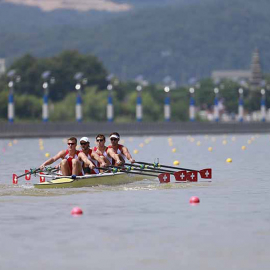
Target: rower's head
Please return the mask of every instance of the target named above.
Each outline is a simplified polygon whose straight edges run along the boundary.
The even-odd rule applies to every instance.
[[[77,143],[77,138],[73,137],[71,137],[67,139],[67,141],[68,149],[71,150],[76,149]]]
[[[80,140],[81,149],[84,150],[88,149],[90,147],[90,143],[88,138],[86,137],[82,137]]]
[[[120,137],[119,133],[115,132],[114,132],[112,133],[111,133],[109,137],[110,137],[111,143],[113,145],[117,145],[120,139]]]
[[[96,142],[98,146],[102,145],[102,147],[105,143],[106,139],[104,135],[102,134],[98,134],[96,137]]]

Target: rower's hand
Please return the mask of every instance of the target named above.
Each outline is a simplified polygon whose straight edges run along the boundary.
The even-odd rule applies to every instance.
[[[119,159],[116,163],[116,165],[121,166],[125,163],[124,162],[120,160]]]
[[[45,166],[42,164],[39,168],[40,170],[44,170]]]
[[[129,160],[131,163],[135,163],[135,159],[131,159]]]
[[[95,165],[91,163],[89,166],[89,167],[92,171],[95,167]]]
[[[101,163],[100,164],[101,167],[106,167],[108,165],[104,162],[103,162]]]

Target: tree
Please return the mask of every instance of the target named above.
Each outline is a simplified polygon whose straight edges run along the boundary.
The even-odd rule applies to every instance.
[[[76,51],[63,51],[60,55],[50,58],[38,59],[28,54],[18,59],[11,65],[10,69],[15,69],[17,74],[21,76],[21,82],[16,85],[16,93],[21,94],[32,94],[41,97],[43,94],[43,90],[42,85],[44,80],[41,76],[43,72],[48,70],[51,72],[51,76],[55,77],[55,84],[49,85],[50,93],[50,99],[54,101],[63,100],[68,93],[74,91],[76,83],[77,83],[73,76],[78,72],[82,72],[85,79],[87,77],[88,85],[92,86],[95,85],[100,89],[105,89],[107,84],[106,79],[107,72],[100,61],[95,56],[89,55],[83,55]],[[8,82],[8,78],[6,76],[0,79],[3,81]]]

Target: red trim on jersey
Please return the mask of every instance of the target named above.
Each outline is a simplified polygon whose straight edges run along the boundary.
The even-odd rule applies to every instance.
[[[125,146],[118,144],[117,151],[119,149],[121,152],[122,154],[122,148]],[[109,145],[108,148],[112,148],[113,150],[113,146],[111,145]]]
[[[93,150],[95,152],[100,156],[104,156],[102,152],[101,154],[97,152],[98,148],[96,147],[94,147]],[[104,152],[106,152],[107,154],[108,147],[105,146],[105,148]],[[100,150],[99,149],[99,151],[100,151]]]

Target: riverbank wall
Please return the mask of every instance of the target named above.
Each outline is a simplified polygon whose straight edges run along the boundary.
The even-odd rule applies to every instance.
[[[211,134],[226,134],[231,133],[235,134],[256,133],[270,133],[270,123],[220,123],[184,122],[165,122],[149,123],[145,122],[137,123],[111,123],[107,122],[89,123],[51,123],[0,123],[0,138],[32,138],[41,137],[39,138],[52,137],[89,136],[94,136],[100,133],[107,135],[115,131],[125,136],[141,136],[154,135],[158,136],[165,135],[188,135]]]

